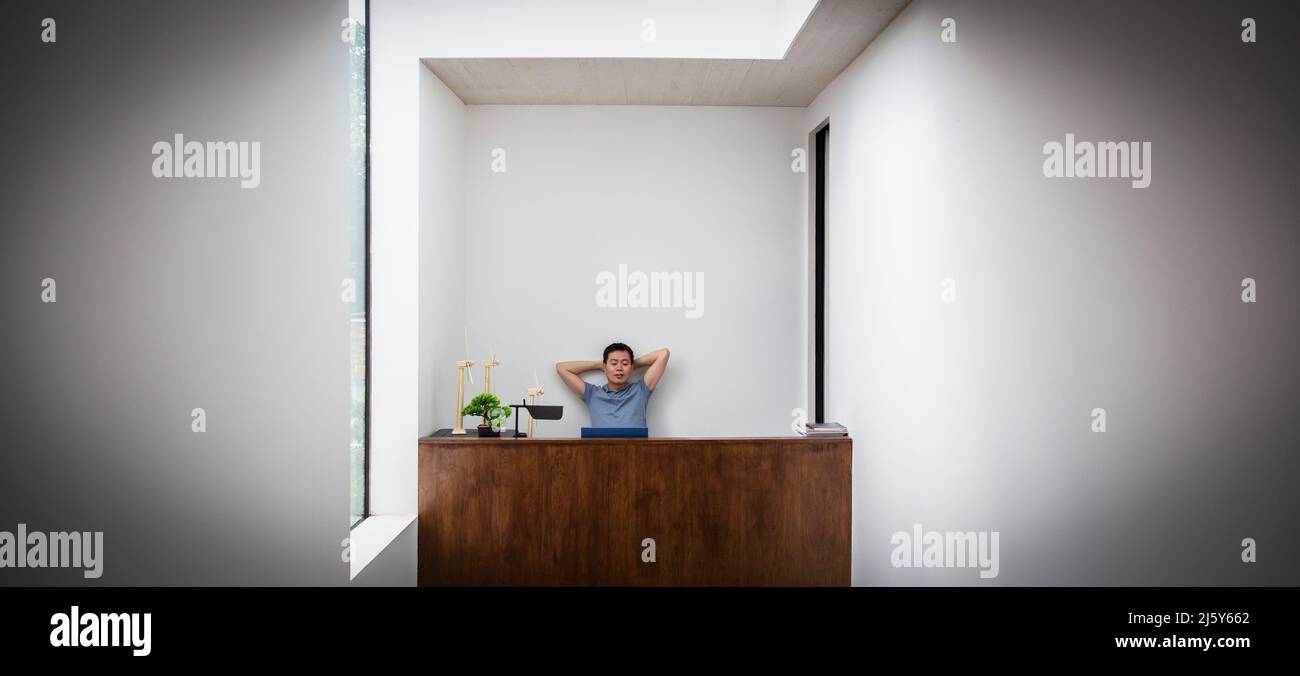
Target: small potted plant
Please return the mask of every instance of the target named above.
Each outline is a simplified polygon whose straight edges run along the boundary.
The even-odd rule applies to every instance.
[[[482,417],[483,421],[477,428],[479,437],[500,437],[500,431],[505,425],[512,412],[510,406],[502,406],[497,396],[490,393],[482,393],[474,397],[462,411],[462,415],[473,415]]]

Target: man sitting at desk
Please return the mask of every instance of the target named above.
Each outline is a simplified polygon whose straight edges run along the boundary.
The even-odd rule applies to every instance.
[[[635,359],[631,347],[617,342],[605,347],[603,361],[571,361],[556,363],[556,370],[570,390],[582,398],[589,408],[592,427],[648,427],[646,420],[646,407],[650,396],[665,371],[670,353],[665,347]],[[579,374],[595,370],[604,370],[608,383],[603,386],[596,386],[583,380]],[[629,382],[633,370],[643,367],[649,367],[641,381]]]

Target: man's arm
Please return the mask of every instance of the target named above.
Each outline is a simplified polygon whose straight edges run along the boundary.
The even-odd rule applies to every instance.
[[[647,388],[651,390],[655,389],[667,366],[670,354],[669,348],[662,348],[653,352],[638,357],[634,362],[634,368],[649,367],[644,376],[644,382]]]
[[[601,361],[583,361],[572,361],[560,362],[556,364],[556,370],[569,389],[582,398],[585,394],[585,383],[578,374],[594,370],[601,370],[603,366]]]

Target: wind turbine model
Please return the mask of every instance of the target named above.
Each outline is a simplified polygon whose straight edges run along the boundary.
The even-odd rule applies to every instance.
[[[452,432],[453,435],[465,435],[466,431],[463,426],[464,394],[464,386],[467,373],[473,385],[471,368],[475,362],[469,359],[468,333],[466,328],[465,339],[465,359],[455,362],[458,369],[457,399],[455,415],[456,419],[456,425]]]
[[[485,360],[482,362],[484,369],[485,376],[484,389],[484,393],[490,393],[491,373],[490,368],[500,365],[500,361],[496,358],[495,352],[493,349],[491,359]]]
[[[536,370],[534,370],[535,387],[527,388],[527,394],[529,398],[529,405],[536,405],[539,397],[544,393],[544,389],[540,384]],[[530,439],[534,437],[534,419],[530,413],[529,417],[527,434]]]

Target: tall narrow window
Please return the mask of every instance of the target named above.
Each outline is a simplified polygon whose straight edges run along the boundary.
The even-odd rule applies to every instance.
[[[350,145],[351,149],[349,198],[351,279],[354,285],[350,314],[351,448],[351,525],[355,526],[369,514],[368,468],[369,426],[369,336],[367,316],[369,302],[369,161],[368,124],[369,64],[367,38],[369,3],[365,0],[349,0],[349,16],[346,37],[350,37]]]
[[[814,323],[814,400],[814,423],[826,422],[825,393],[825,340],[826,252],[826,213],[827,157],[829,141],[829,121],[815,131],[815,151],[813,176],[814,188],[814,294],[815,300]]]

